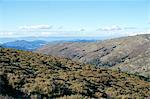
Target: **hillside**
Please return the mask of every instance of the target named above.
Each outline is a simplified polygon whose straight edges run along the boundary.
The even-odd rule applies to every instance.
[[[41,47],[47,43],[46,41],[39,40],[33,41],[19,40],[15,40],[17,41],[7,42],[0,45],[6,48],[14,48],[19,50],[23,50],[32,51],[36,49]]]
[[[132,75],[125,73],[114,71],[106,69],[95,68],[88,65],[83,64],[66,59],[62,58],[57,58],[50,56],[43,55],[30,52],[11,49],[0,48],[0,84],[0,97],[24,98],[28,99],[33,98],[31,99],[39,98],[37,99],[44,98],[61,98],[68,99],[85,98],[89,97],[94,98],[98,98],[102,97],[107,98],[113,97],[144,98],[148,97],[149,94],[150,96],[150,83],[145,81],[138,77],[134,75]]]
[[[145,35],[141,35],[126,37],[119,38],[101,41],[93,42],[75,42],[61,43],[53,45],[49,44],[44,46],[36,51],[38,53],[42,53],[44,54],[56,56],[68,58],[73,60],[98,66],[99,67],[107,67],[115,69],[118,69],[122,71],[126,71],[131,73],[135,73],[148,77],[150,77],[150,35],[146,34]]]

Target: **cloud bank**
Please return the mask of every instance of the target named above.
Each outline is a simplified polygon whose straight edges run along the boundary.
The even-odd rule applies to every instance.
[[[31,30],[34,29],[51,29],[53,27],[50,25],[33,25],[29,26],[20,26],[19,29]]]
[[[21,26],[20,25],[19,30],[10,32],[6,31],[0,31],[0,37],[50,37],[57,36],[62,37],[64,36],[69,37],[80,36],[84,37],[88,36],[92,37],[103,36],[116,36],[114,35],[123,36],[127,36],[139,34],[150,34],[150,30],[146,29],[148,30],[142,30],[144,31],[138,30],[140,28],[132,27],[125,27],[117,25],[107,26],[108,27],[103,27],[96,29],[91,29],[91,30],[87,28],[83,27],[80,28],[75,30],[67,29],[64,30],[64,28],[62,26],[55,28],[54,29],[52,25],[24,25],[26,26]]]
[[[115,31],[122,30],[122,28],[116,25],[112,25],[114,26],[104,27],[102,27],[97,30],[104,31]]]
[[[133,29],[136,29],[136,27],[122,27],[117,25],[113,25],[111,26],[103,27],[96,29],[99,31],[115,31],[126,30],[129,29],[127,30],[131,29],[129,30]]]

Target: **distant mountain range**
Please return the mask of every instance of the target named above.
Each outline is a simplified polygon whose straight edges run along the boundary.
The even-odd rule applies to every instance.
[[[37,49],[38,48],[39,48],[44,45],[47,44],[48,42],[47,41],[39,40],[32,41],[24,40],[17,40],[13,41],[7,42],[5,40],[5,43],[1,43],[0,46],[4,47],[5,48],[14,48],[20,50],[33,51]],[[69,42],[94,42],[97,40],[87,40],[78,39],[74,40],[62,40],[58,41],[60,40],[56,41],[53,41],[49,42],[49,44],[52,44],[50,45],[55,44],[61,43],[64,42],[62,43]]]
[[[32,51],[40,47],[41,47],[47,43],[46,41],[39,40],[33,41],[19,40],[15,40],[17,41],[8,42],[1,44],[2,47],[9,48],[13,48],[17,49],[22,50]]]
[[[1,38],[0,36],[0,43],[14,42],[15,41],[19,40],[34,41],[40,40],[48,42],[59,42],[57,41],[69,42],[73,41],[74,42],[79,41],[83,42],[81,41],[86,41],[86,42],[99,40],[108,39],[105,37],[82,37],[84,36],[80,37],[73,37],[75,36],[71,37],[66,36],[66,37],[59,36],[57,37],[20,37],[6,38]],[[109,36],[108,38],[110,38]]]
[[[102,41],[88,42],[71,42],[52,44],[48,44],[36,50],[38,51],[35,52],[59,57],[63,57],[71,59],[75,61],[79,61],[79,62],[91,64],[98,67],[104,67],[127,72],[139,74],[148,77],[150,77],[150,35],[148,34],[144,34],[146,35],[141,35],[125,37],[107,40]]]

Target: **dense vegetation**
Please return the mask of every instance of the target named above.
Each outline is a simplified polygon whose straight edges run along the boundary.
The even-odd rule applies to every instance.
[[[150,83],[142,80],[138,77],[125,73],[120,72],[118,71],[114,71],[106,69],[101,69],[92,67],[89,65],[82,64],[77,62],[74,62],[68,59],[61,58],[57,58],[50,56],[43,55],[25,51],[10,49],[0,48],[0,97],[2,98],[6,97],[7,98],[23,98],[27,99],[34,98],[32,99],[39,98],[37,99],[46,98],[67,98],[71,99],[92,98],[101,98],[99,97],[108,98],[114,98],[118,97],[127,98],[147,98],[150,94]]]
[[[127,37],[117,38],[108,40],[93,42],[71,42],[55,44],[54,45],[50,44],[44,46],[36,51],[36,52],[50,55],[62,57],[69,58],[75,61],[83,62],[84,63],[88,63],[94,65],[98,67],[105,67],[109,68],[118,69],[118,68],[122,71],[128,72],[131,73],[137,73],[146,77],[149,77],[150,79],[150,35],[148,34],[143,34],[145,35],[140,35]]]

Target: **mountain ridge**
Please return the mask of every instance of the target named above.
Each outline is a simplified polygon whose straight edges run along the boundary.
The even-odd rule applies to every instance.
[[[119,69],[123,71],[128,71],[126,72],[134,73],[136,72],[147,77],[150,77],[150,65],[150,57],[148,56],[146,56],[146,54],[149,55],[150,51],[150,34],[143,34],[145,35],[140,35],[134,36],[124,37],[106,40],[102,41],[91,42],[87,42],[81,43],[83,42],[76,42],[60,43],[52,45],[51,44],[43,46],[35,51],[38,53],[42,53],[44,54],[68,58],[73,60],[98,66],[99,67],[105,67]],[[139,62],[144,63],[144,59],[143,61],[142,58],[139,57],[146,57],[144,58],[148,61],[142,66],[139,66],[139,63],[137,61],[141,61]],[[126,63],[126,68],[122,65]],[[140,68],[138,71],[137,68]],[[138,60],[136,61],[136,57]],[[128,68],[127,69],[127,70],[124,69]],[[130,66],[133,65],[135,66]]]
[[[9,48],[13,48],[17,49],[22,50],[32,51],[46,44],[47,42],[46,41],[38,40],[33,41],[19,40],[15,40],[17,41],[8,42],[1,44],[2,47]]]

